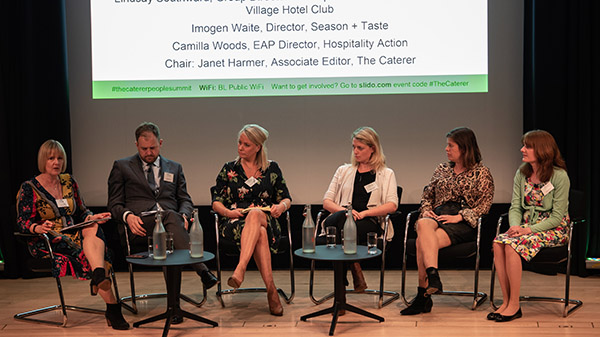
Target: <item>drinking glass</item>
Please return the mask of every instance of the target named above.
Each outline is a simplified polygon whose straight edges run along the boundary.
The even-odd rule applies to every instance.
[[[166,235],[166,250],[167,254],[172,254],[174,250],[173,232],[167,232]]]
[[[153,256],[153,237],[151,236],[147,238],[148,244],[148,255],[151,259]]]
[[[336,234],[337,228],[333,226],[328,226],[327,228],[326,226],[326,231],[327,247],[330,248],[334,248],[336,245]]]
[[[367,232],[367,240],[368,254],[376,254],[377,246],[377,233],[373,232],[369,232],[368,234]]]

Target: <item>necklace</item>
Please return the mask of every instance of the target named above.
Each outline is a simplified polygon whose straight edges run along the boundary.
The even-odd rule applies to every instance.
[[[47,191],[56,199],[62,199],[62,191],[59,177],[55,178],[54,180],[52,176],[48,176],[50,177],[46,179],[43,179],[44,182],[42,184]]]
[[[56,197],[57,195],[59,199],[62,199],[62,191],[60,181],[58,178],[56,181],[57,183],[55,184],[56,194],[57,192]]]
[[[242,161],[242,167],[244,171],[244,172],[248,178],[251,177],[253,177],[259,170],[259,168],[251,167],[250,164],[246,163]],[[248,174],[248,172],[253,172],[250,174]],[[255,171],[252,171],[253,170]]]

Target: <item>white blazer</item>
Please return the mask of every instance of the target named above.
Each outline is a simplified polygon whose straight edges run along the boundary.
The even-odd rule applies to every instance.
[[[351,203],[352,199],[354,184],[357,168],[349,164],[344,164],[337,169],[332,179],[328,189],[323,198],[328,199],[341,206],[345,206]],[[376,172],[375,183],[377,188],[372,191],[367,206],[369,209],[391,202],[398,206],[397,185],[395,175],[392,169],[386,167]],[[386,240],[390,241],[394,234],[393,226],[389,226]],[[386,216],[380,216],[379,218],[382,229],[384,224],[382,220]]]

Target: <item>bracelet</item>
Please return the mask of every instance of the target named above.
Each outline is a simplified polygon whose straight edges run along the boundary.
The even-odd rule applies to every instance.
[[[36,223],[34,224],[33,224],[31,228],[31,232],[34,234],[36,233],[35,230],[36,227],[40,225]]]
[[[288,205],[286,201],[287,200],[283,200],[282,203],[283,203],[285,207],[285,211],[289,210],[289,206],[290,206],[292,205]]]

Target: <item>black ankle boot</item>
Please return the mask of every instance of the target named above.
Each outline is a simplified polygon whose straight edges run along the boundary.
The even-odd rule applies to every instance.
[[[418,291],[417,295],[411,304],[406,308],[401,311],[401,315],[414,315],[422,313],[428,313],[431,311],[433,303],[431,297],[426,293],[426,289],[418,286]]]
[[[129,330],[129,324],[124,318],[121,311],[121,305],[117,303],[118,304],[107,304],[105,315],[107,322],[108,326],[112,326],[113,329],[120,330]]]
[[[106,290],[110,290],[111,286],[111,280],[106,277],[106,272],[104,268],[97,268],[93,270],[91,279],[90,284],[90,291],[92,296],[96,296],[98,292],[98,289]]]
[[[440,294],[443,292],[442,285],[437,269],[433,267],[430,267],[426,269],[426,270],[428,281],[428,286],[426,290],[427,294],[431,295],[432,294]]]

